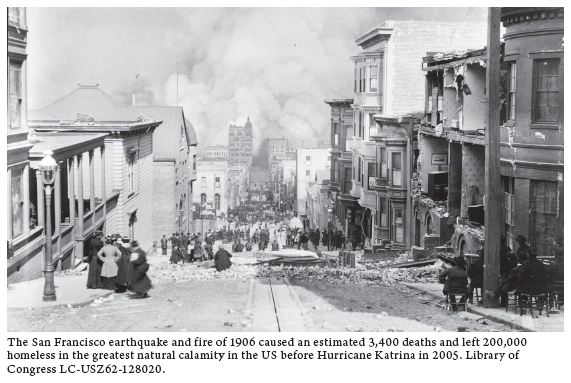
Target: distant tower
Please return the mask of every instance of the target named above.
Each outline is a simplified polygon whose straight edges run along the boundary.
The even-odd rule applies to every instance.
[[[246,165],[251,169],[253,153],[253,131],[251,123],[248,116],[245,126],[229,125],[229,153],[230,161],[235,165]]]

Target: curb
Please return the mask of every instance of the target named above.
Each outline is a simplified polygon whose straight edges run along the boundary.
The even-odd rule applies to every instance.
[[[482,316],[491,321],[509,326],[510,326],[514,329],[521,330],[525,332],[536,332],[536,330],[524,326],[508,320],[491,315],[489,313],[485,313],[480,310],[476,307],[472,306],[467,306],[467,312],[468,312]],[[411,289],[418,291],[424,291],[428,294],[432,296],[437,298],[441,298],[441,296],[435,294],[429,291],[424,290],[416,286],[412,286],[406,283],[400,283],[403,285]]]

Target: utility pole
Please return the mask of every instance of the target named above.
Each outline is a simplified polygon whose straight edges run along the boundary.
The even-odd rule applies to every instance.
[[[499,282],[500,264],[499,259],[501,223],[500,156],[500,91],[499,87],[500,81],[500,7],[488,7],[488,14],[486,92],[487,105],[486,103],[487,123],[485,134],[485,218],[484,273],[483,290],[493,291]],[[484,307],[491,308],[499,306],[498,298],[493,298],[482,293],[484,300]]]

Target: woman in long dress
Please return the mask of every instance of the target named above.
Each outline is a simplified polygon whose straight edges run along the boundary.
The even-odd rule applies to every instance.
[[[119,237],[116,241],[116,245],[122,255],[118,263],[118,271],[116,279],[117,290],[114,291],[117,293],[123,293],[127,290],[129,283],[131,279],[131,275],[130,252],[128,249],[129,245],[129,238],[121,238]]]
[[[131,246],[131,263],[133,267],[132,272],[132,277],[130,286],[130,290],[138,294],[142,298],[149,298],[148,292],[152,287],[151,281],[146,274],[149,268],[149,264],[147,262],[145,252],[141,249],[140,249],[138,241],[132,241]]]
[[[101,277],[103,284],[103,289],[112,290],[116,290],[116,278],[118,270],[117,262],[121,259],[121,253],[117,247],[113,244],[113,240],[109,238],[106,242],[106,245],[100,249],[97,255],[99,259],[103,262],[101,273]]]
[[[104,245],[100,238],[103,234],[97,231],[90,240],[90,254],[88,258],[89,266],[87,285],[87,288],[98,289],[103,288],[103,282],[101,278],[101,274],[103,262],[102,262],[97,255],[100,250]]]
[[[232,255],[224,249],[224,245],[220,244],[219,249],[214,256],[214,259],[217,271],[220,272],[227,269],[231,267],[231,263],[230,258]]]

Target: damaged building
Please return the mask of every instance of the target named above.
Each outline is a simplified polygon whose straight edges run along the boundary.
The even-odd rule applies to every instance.
[[[558,106],[563,104],[563,8],[504,8],[502,12],[502,21],[507,28],[502,46],[500,127],[501,131],[501,180],[504,192],[501,201],[485,201],[485,131],[489,128],[486,119],[486,49],[443,53],[429,52],[423,60],[423,69],[426,73],[425,117],[418,132],[419,148],[416,174],[413,178],[413,217],[415,221],[411,235],[414,245],[428,248],[447,245],[457,254],[473,254],[484,245],[484,220],[486,203],[500,203],[503,211],[501,235],[505,235],[507,246],[518,248],[514,238],[521,234],[527,238],[530,245],[538,248],[541,255],[549,255],[553,236],[563,232],[563,108]]]

